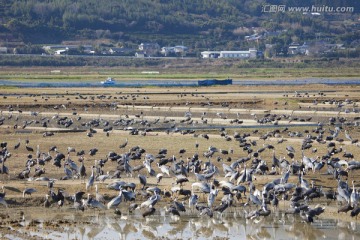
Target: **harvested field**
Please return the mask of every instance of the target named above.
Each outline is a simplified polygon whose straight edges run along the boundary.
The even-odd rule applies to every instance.
[[[170,215],[162,209],[175,199],[188,203],[188,199],[174,190],[172,197],[163,196],[154,215],[143,220],[140,209],[133,213],[127,213],[128,203],[122,202],[119,206],[123,216],[116,216],[113,210],[74,210],[74,202],[66,200],[61,208],[57,208],[57,202],[50,199],[51,208],[44,208],[45,195],[49,192],[48,181],[42,181],[35,176],[36,169],[44,169],[43,177],[54,179],[54,192],[61,188],[69,195],[84,190],[84,202],[88,193],[95,195],[95,188],[85,189],[93,165],[101,172],[94,175],[113,175],[121,166],[121,157],[111,160],[112,153],[121,156],[127,153],[135,154],[130,148],[138,146],[146,151],[138,158],[131,159],[129,163],[132,168],[143,165],[144,158],[153,158],[152,167],[156,174],[162,172],[157,165],[161,159],[177,159],[167,164],[170,168],[182,161],[185,168],[195,161],[193,156],[198,154],[201,167],[210,163],[219,171],[209,182],[225,180],[223,167],[239,161],[239,171],[256,167],[261,161],[265,161],[269,170],[263,173],[258,171],[253,173],[253,185],[261,192],[265,184],[282,177],[287,167],[275,167],[276,175],[271,175],[274,154],[282,162],[287,161],[289,166],[302,163],[304,156],[324,165],[320,170],[307,169],[303,177],[320,192],[337,191],[338,182],[333,175],[332,160],[345,161],[336,168],[349,176],[339,176],[341,180],[358,189],[360,179],[359,170],[351,170],[351,161],[359,162],[360,146],[357,140],[360,136],[360,95],[359,86],[303,85],[305,86],[261,87],[220,86],[205,88],[155,88],[31,89],[2,89],[0,96],[0,142],[6,142],[10,154],[3,163],[8,172],[1,171],[0,179],[6,193],[7,208],[3,207],[1,230],[2,238],[36,239],[41,238],[59,239],[64,237],[59,229],[66,228],[71,239],[79,238],[92,239],[104,237],[110,239],[127,238],[158,238],[183,237],[176,232],[183,232],[186,238],[192,238],[184,232],[193,230],[183,222],[200,221],[198,212],[188,209],[178,220],[168,219],[161,223],[156,217]],[[194,229],[194,237],[200,239],[204,236],[222,238],[251,237],[275,238],[266,228],[280,229],[279,237],[290,238],[297,235],[304,239],[313,239],[322,236],[320,231],[327,236],[334,234],[331,229],[337,228],[344,238],[358,237],[359,221],[348,213],[338,213],[339,201],[329,200],[324,197],[304,200],[311,208],[318,204],[325,207],[325,212],[315,218],[313,223],[305,223],[297,214],[292,221],[280,216],[290,208],[293,189],[287,193],[289,200],[282,200],[283,194],[277,194],[280,201],[278,209],[271,208],[271,216],[245,219],[244,209],[249,212],[258,208],[252,204],[244,207],[244,203],[248,201],[249,191],[238,201],[234,199],[233,206],[224,212],[224,216],[214,215],[214,221],[201,220],[203,225]],[[158,187],[165,192],[180,185],[174,184],[175,174],[171,173],[171,177],[164,176],[160,183],[143,168],[131,176],[124,171],[120,171],[120,179],[110,177],[103,181],[95,180],[107,203],[118,195],[118,191],[108,189],[108,184],[117,181],[132,182],[136,184],[136,203],[140,204],[148,198],[141,195],[142,187],[137,174],[147,176],[147,187]],[[65,162],[73,162],[79,167],[82,160],[87,172],[85,179],[80,179],[74,170],[64,181],[64,168],[69,169]],[[192,183],[196,182],[194,173],[190,171],[182,189],[192,190]],[[56,152],[65,154],[60,167],[53,165]],[[299,186],[299,172],[290,175],[288,182]],[[24,198],[22,192],[26,188],[33,188],[37,191]],[[201,205],[207,205],[207,197],[197,191]],[[220,190],[213,206],[219,206],[224,193]],[[22,179],[21,174],[25,170],[31,161],[30,173]],[[245,231],[234,228],[234,219],[238,220]],[[310,233],[295,234],[294,226]],[[216,148],[211,157],[206,157],[211,146]],[[159,149],[167,149],[167,153],[159,157]],[[252,233],[256,227],[256,221],[260,222],[261,229]],[[249,181],[238,183],[248,189]],[[109,230],[117,220],[120,227]],[[287,149],[290,145],[294,150],[293,157]],[[325,230],[321,228],[321,224],[332,226]],[[91,155],[89,150],[97,148],[97,152]],[[351,224],[356,228],[344,231]],[[48,155],[52,156],[52,160],[44,161]],[[207,233],[206,226],[215,229]],[[97,231],[95,225],[105,226]],[[57,151],[48,151],[55,145]],[[281,220],[285,227],[277,226]],[[126,223],[137,227],[136,231]],[[159,230],[163,224],[167,230]],[[248,157],[245,167],[243,159]],[[311,140],[304,145],[304,139]],[[68,153],[68,147],[75,148]],[[83,228],[82,234],[77,227]],[[84,154],[76,154],[82,150]],[[119,148],[126,142],[126,146]]]

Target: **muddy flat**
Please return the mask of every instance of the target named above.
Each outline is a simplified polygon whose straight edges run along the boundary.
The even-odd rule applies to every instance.
[[[267,87],[257,86],[220,86],[205,88],[81,88],[3,89],[0,98],[1,118],[0,137],[3,165],[0,178],[7,206],[1,205],[2,210],[1,236],[6,239],[77,238],[93,239],[98,238],[118,239],[118,233],[138,238],[182,237],[187,231],[193,231],[198,238],[206,237],[234,238],[238,236],[251,237],[251,231],[259,220],[262,227],[256,237],[274,238],[269,228],[280,229],[284,238],[297,235],[293,228],[308,230],[313,234],[301,236],[305,239],[322,236],[319,229],[327,236],[331,236],[333,227],[344,232],[348,223],[358,227],[359,220],[348,213],[338,213],[338,209],[347,204],[346,200],[332,200],[325,197],[326,192],[332,191],[337,195],[339,180],[347,184],[350,191],[359,187],[360,175],[355,166],[359,160],[360,92],[357,86],[302,85],[298,86]],[[233,196],[232,207],[226,210],[222,216],[215,214],[213,220],[203,215],[199,224],[199,212],[188,207],[188,197],[178,193],[180,188],[199,195],[199,204],[207,206],[207,196],[191,186],[198,181],[191,166],[196,163],[201,167],[198,174],[216,172],[207,182],[219,190],[212,209],[220,205],[224,192],[216,182],[230,180],[225,176],[224,167],[238,162],[237,167],[231,170],[241,172],[253,170],[252,179],[253,186],[260,192],[266,184],[282,177],[290,169],[288,182],[300,186],[301,172],[294,170],[293,166],[303,163],[304,156],[310,159],[314,167],[307,167],[302,173],[310,188],[319,193],[319,197],[300,200],[302,204],[325,207],[324,212],[314,218],[314,222],[308,223],[297,214],[293,218],[282,215],[290,206],[295,187],[285,193],[276,193],[279,200],[278,208],[273,208],[269,202],[270,216],[256,216],[246,220],[246,213],[262,208],[249,202],[251,181],[232,181],[234,185],[243,186],[248,190],[238,198]],[[81,202],[96,194],[95,184],[107,205],[120,191],[109,189],[109,185],[115,182],[135,183],[135,202],[139,205],[154,194],[147,191],[146,196],[137,174],[145,175],[147,182],[144,189],[156,187],[162,190],[160,201],[156,206],[155,215],[143,219],[141,209],[128,213],[129,202],[122,202],[118,207],[123,214],[117,217],[113,208],[76,210],[71,196],[78,192],[84,192]],[[175,199],[186,204],[187,211],[174,221],[164,209]],[[61,207],[49,196],[49,208],[44,208],[45,196],[50,190],[56,193],[62,191],[66,199]],[[150,175],[145,167],[138,171],[128,172],[124,170],[124,155],[130,158],[128,163],[132,169],[143,166],[145,161],[150,161],[154,174]],[[180,186],[176,182],[175,166],[184,166],[189,181]],[[171,169],[168,177],[157,164],[165,158],[169,161],[164,165]],[[86,189],[93,165],[95,170],[93,185]],[[354,229],[343,234],[344,238],[357,236],[359,231]],[[86,176],[80,177],[79,168],[83,164],[86,170]],[[35,189],[32,194],[24,196],[23,191],[27,188]],[[274,156],[283,164],[274,167]],[[57,165],[54,160],[59,154],[64,154]],[[267,166],[267,170],[260,171],[259,163]],[[234,219],[240,222],[237,229],[233,228]],[[163,176],[159,184],[156,176],[160,172]],[[60,229],[68,229],[68,236],[63,235]],[[330,226],[327,230],[321,229],[321,224]],[[213,231],[205,231],[206,226],[212,226]],[[48,186],[49,179],[54,181],[52,188]],[[136,231],[127,224],[130,220]],[[170,191],[171,196],[162,195]],[[206,166],[214,166],[210,171]],[[184,221],[190,224],[183,227]],[[166,231],[160,231],[162,225]],[[284,225],[279,227],[281,220]],[[159,152],[166,149],[166,153]]]

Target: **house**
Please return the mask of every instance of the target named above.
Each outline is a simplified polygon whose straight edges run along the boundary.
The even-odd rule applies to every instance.
[[[219,58],[250,58],[250,53],[247,51],[221,51],[220,54]]]
[[[83,48],[83,52],[87,54],[93,54],[96,52],[93,50],[93,46],[91,45],[85,45],[81,46]]]
[[[308,44],[309,46],[309,53],[311,53],[313,55],[317,55],[327,53],[335,52],[339,50],[344,50],[344,44],[334,43],[335,44],[325,42],[325,41],[320,40],[322,41],[315,41]]]
[[[290,44],[288,48],[288,54],[294,55],[299,53],[300,44],[295,42],[294,42]]]
[[[128,54],[132,52],[134,52],[134,50],[130,48],[120,47],[122,48],[113,47],[109,49],[109,53],[112,54]]]
[[[141,43],[138,48],[142,53],[143,51],[145,55],[150,56],[158,55],[159,51],[160,53],[160,48],[159,44],[155,43]]]
[[[65,53],[66,52],[71,49],[78,49],[79,46],[77,45],[49,45],[47,46],[43,46],[43,49],[50,54],[60,55]]]
[[[315,41],[310,43],[306,42],[305,42],[301,45],[298,43],[294,42],[289,45],[288,50],[288,54],[291,55],[314,55],[332,52],[335,52],[340,49],[344,49],[343,44],[339,44],[337,43],[331,44],[324,41]]]
[[[183,56],[186,55],[187,51],[188,51],[188,47],[180,45],[172,47],[162,47],[160,53],[166,56],[167,56],[171,54],[178,54]]]
[[[220,51],[205,51],[201,52],[202,59],[203,58],[218,58],[220,55]]]
[[[235,58],[242,59],[257,58],[257,52],[258,52],[255,48],[251,48],[247,51],[207,51],[201,52],[202,58]]]
[[[43,46],[43,49],[47,51],[53,50],[53,51],[65,49],[74,49],[78,48],[78,45],[49,45],[47,46]]]
[[[8,48],[6,47],[0,47],[0,54],[6,54],[8,52]]]
[[[188,50],[189,49],[185,46],[175,46],[174,49],[175,53],[177,53],[186,54],[186,53]]]
[[[305,41],[301,47],[300,45],[299,52],[300,54],[305,55],[309,55],[309,46]]]
[[[65,53],[69,50],[67,49],[60,49],[62,50],[57,50],[53,53],[56,55],[62,55],[67,54]]]
[[[167,56],[171,54],[174,54],[175,52],[175,48],[173,47],[162,47],[160,52],[165,56]]]
[[[294,42],[290,44],[288,48],[288,54],[293,55],[309,55],[309,46],[305,41],[302,46],[298,43]]]
[[[159,44],[155,43],[141,43],[138,48],[139,50],[143,51],[147,52],[145,51],[152,50],[158,50],[156,51],[160,50],[160,48]]]
[[[135,57],[140,58],[144,58],[145,57],[145,53],[143,52],[136,52],[135,55]]]

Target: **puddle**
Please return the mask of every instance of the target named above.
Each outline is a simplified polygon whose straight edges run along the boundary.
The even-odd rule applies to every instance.
[[[268,217],[251,220],[246,220],[241,212],[225,212],[222,217],[218,214],[214,214],[214,218],[210,218],[206,216],[200,216],[195,212],[188,211],[180,217],[174,217],[165,212],[159,205],[155,214],[144,219],[139,211],[128,216],[125,208],[121,210],[124,214],[121,217],[114,215],[112,211],[99,212],[99,211],[88,210],[84,213],[80,212],[64,212],[45,217],[34,221],[30,215],[34,215],[35,212],[25,213],[25,220],[20,223],[23,227],[11,229],[21,234],[27,234],[35,238],[60,240],[67,239],[157,239],[212,239],[360,239],[360,226],[354,222],[346,222],[338,220],[322,219],[316,219],[314,223],[309,224],[303,222],[299,216],[287,215],[278,212]],[[24,239],[10,234],[2,236],[11,239]],[[51,227],[47,227],[52,223]]]

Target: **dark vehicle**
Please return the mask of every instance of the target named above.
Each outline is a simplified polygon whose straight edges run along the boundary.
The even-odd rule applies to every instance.
[[[198,86],[204,86],[221,85],[232,85],[232,79],[226,78],[228,79],[221,80],[213,79],[199,80],[198,82]]]

